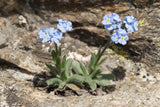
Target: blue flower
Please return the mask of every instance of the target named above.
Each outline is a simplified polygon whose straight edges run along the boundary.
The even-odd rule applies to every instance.
[[[127,45],[126,44],[129,39],[128,35],[126,31],[122,29],[119,29],[114,32],[117,32],[111,35],[111,40],[117,44],[118,43],[123,45]]]
[[[113,18],[112,14],[108,14],[104,16],[103,19],[102,24],[105,25],[109,25],[113,23]]]
[[[119,28],[121,28],[121,20],[117,14],[115,13],[111,14],[108,14],[103,17],[102,25],[103,23],[105,25],[105,29],[111,30]]]
[[[51,37],[49,33],[49,30],[44,28],[43,28],[39,30],[37,39],[42,39],[42,42],[46,42],[50,41]]]
[[[124,23],[127,30],[127,32],[133,32],[138,30],[138,21],[136,20],[137,19],[132,16],[125,16],[124,20],[123,18],[123,23]]]
[[[105,29],[109,30],[113,30],[113,26],[111,25],[105,25]]]
[[[119,37],[118,40],[118,44],[119,43],[123,45],[126,45],[127,42],[125,42],[129,40],[129,39],[128,35],[126,31],[122,29],[118,29],[117,31],[116,29],[116,33]]]
[[[117,22],[115,23],[120,23],[121,21],[121,19],[120,19],[118,14],[114,13],[111,15],[113,16],[113,20]]]
[[[111,35],[111,40],[117,44],[118,42],[119,36],[115,33]]]
[[[58,44],[61,39],[62,39],[63,33],[62,33],[55,29],[51,34],[51,42],[53,42],[57,44]]]
[[[60,19],[56,20],[60,23],[57,24],[57,28],[64,33],[64,32],[69,31],[73,30],[72,29],[72,23],[70,21],[66,20],[62,21],[64,20]]]
[[[52,28],[47,29],[43,28],[39,30],[37,39],[43,39],[42,42],[55,42],[56,44],[60,42],[58,41],[61,40],[61,39],[63,35],[63,34],[56,29]]]

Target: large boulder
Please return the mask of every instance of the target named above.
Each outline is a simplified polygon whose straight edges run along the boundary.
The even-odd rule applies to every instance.
[[[130,56],[126,57],[134,62],[141,62],[147,64],[152,70],[157,71],[160,63],[160,56],[159,52],[160,48],[159,40],[160,42],[159,32],[159,26],[160,28],[159,22],[160,18],[159,17],[159,3],[154,3],[151,8],[140,9],[142,10],[137,9],[129,2],[121,2],[117,4],[112,4],[112,6],[109,6],[110,2],[106,2],[106,4],[102,4],[97,6],[96,5],[84,7],[76,5],[77,7],[73,8],[72,5],[61,5],[61,7],[53,7],[56,5],[50,5],[42,9],[37,7],[30,9],[29,7],[27,12],[24,11],[27,10],[27,6],[21,14],[11,15],[7,18],[0,18],[0,25],[1,29],[0,30],[1,34],[0,39],[0,58],[13,63],[21,67],[29,70],[35,72],[42,72],[45,67],[43,62],[50,62],[52,61],[50,53],[50,45],[46,43],[47,44],[43,44],[37,40],[37,33],[40,28],[44,27],[46,28],[54,26],[55,27],[57,23],[57,19],[60,18],[69,20],[73,22],[74,30],[68,33],[66,37],[62,41],[62,47],[67,50],[69,47],[70,51],[76,51],[77,47],[74,47],[75,43],[69,42],[74,40],[79,42],[79,48],[82,43],[85,43],[86,47],[88,44],[88,51],[91,46],[96,46],[98,47],[105,44],[109,38],[110,32],[104,29],[103,25],[101,23],[102,17],[106,14],[113,12],[119,14],[121,18],[129,14],[132,15],[142,22],[143,19],[145,21],[140,24],[138,31],[130,35],[130,39],[126,46],[117,45],[128,52]],[[121,55],[121,53],[117,52],[113,47],[109,47],[117,53]],[[20,23],[21,19],[26,20],[24,24]],[[91,51],[87,52],[88,56],[89,54]]]

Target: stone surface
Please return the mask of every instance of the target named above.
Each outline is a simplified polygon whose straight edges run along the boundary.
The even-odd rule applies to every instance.
[[[86,48],[90,48],[87,46],[97,46],[104,45],[106,41],[110,37],[110,33],[103,28],[101,22],[103,15],[112,12],[120,13],[121,18],[128,14],[132,14],[134,16],[139,20],[145,20],[143,24],[139,26],[139,30],[130,36],[130,40],[126,46],[122,47],[123,49],[128,51],[130,55],[129,58],[134,61],[139,61],[147,64],[157,72],[160,62],[159,47],[159,42],[160,38],[158,33],[160,25],[158,20],[159,18],[159,12],[158,3],[152,6],[154,9],[147,8],[142,10],[137,8],[132,7],[128,7],[127,3],[121,2],[116,4],[112,7],[103,5],[98,8],[92,7],[87,7],[86,10],[81,11],[77,10],[77,12],[69,11],[65,11],[67,10],[62,11],[57,8],[57,12],[54,12],[50,9],[49,11],[42,9],[44,10],[37,11],[38,15],[31,13],[33,11],[27,12],[23,12],[22,15],[17,14],[9,17],[9,19],[5,18],[1,18],[1,35],[0,40],[1,38],[0,44],[1,50],[0,54],[1,58],[11,62],[23,68],[36,72],[42,70],[43,72],[42,66],[43,66],[42,62],[51,61],[50,55],[49,51],[51,47],[47,43],[45,47],[42,47],[42,43],[36,39],[38,29],[45,27],[45,28],[55,26],[57,22],[57,18],[69,19],[73,22],[74,30],[68,33],[70,37],[74,38],[74,41],[70,43],[66,39],[62,40],[62,48],[63,46],[63,40],[73,52],[77,49],[74,42],[78,39],[83,42],[85,42]],[[21,19],[18,18],[23,16],[25,20],[25,26],[20,25]],[[88,51],[89,54],[92,51]],[[35,12],[37,9],[35,7]],[[70,7],[65,7],[68,8]]]
[[[142,9],[136,8],[129,2],[115,2],[115,4],[108,1],[104,2],[97,0],[92,1],[96,5],[91,5],[91,2],[76,0],[69,5],[64,3],[68,2],[64,0],[59,2],[66,2],[55,5],[46,3],[45,0],[34,0],[37,4],[33,5],[30,0],[28,5],[24,5],[24,8],[17,13],[11,14],[13,10],[16,10],[17,6],[12,6],[13,3],[8,3],[11,8],[5,12],[3,12],[10,15],[7,17],[0,17],[0,67],[5,69],[0,70],[0,105],[9,106],[21,105],[31,107],[35,106],[40,107],[49,106],[63,107],[67,106],[80,107],[86,105],[86,107],[91,105],[103,107],[107,105],[116,106],[121,106],[123,107],[128,105],[143,106],[155,106],[159,104],[160,94],[160,87],[159,83],[160,77],[160,38],[159,34],[160,30],[160,19],[159,15],[160,11],[160,3],[158,2],[154,3],[151,7],[146,7]],[[44,64],[46,62],[51,62],[52,60],[50,53],[51,49],[54,48],[54,44],[44,43],[37,39],[37,33],[40,28],[56,27],[57,22],[57,18],[67,19],[73,22],[74,30],[65,34],[61,42],[63,54],[70,55],[69,53],[74,53],[75,59],[81,57],[88,58],[91,52],[96,52],[99,46],[104,45],[108,40],[110,35],[109,31],[105,30],[101,22],[103,15],[114,12],[115,12],[122,18],[127,15],[132,15],[138,19],[141,22],[138,31],[130,35],[130,39],[126,46],[114,45],[107,49],[104,55],[108,57],[106,61],[101,67],[105,73],[109,73],[114,72],[116,76],[116,80],[121,80],[116,82],[116,90],[113,92],[103,96],[92,96],[87,94],[80,97],[59,97],[52,93],[48,94],[41,90],[33,87],[32,82],[27,81],[33,79],[33,76],[43,72],[47,72],[49,71]],[[0,10],[5,11],[4,4],[13,0],[2,1],[0,3]],[[25,20],[25,25],[21,24],[22,20],[18,17],[23,17]],[[39,3],[45,4],[41,7],[35,7]],[[81,4],[86,3],[85,5],[81,6]],[[12,100],[12,98],[16,98],[16,100]],[[18,5],[19,2],[14,2]]]
[[[12,76],[11,72],[21,72],[21,70],[19,69],[8,69],[6,70],[0,70],[0,99],[0,105],[6,107],[11,106],[15,106],[36,107],[45,107],[43,106],[52,107],[81,107],[91,107],[89,106],[98,107],[96,106],[102,107],[106,107],[106,105],[123,107],[126,106],[132,105],[137,106],[156,106],[160,104],[159,100],[160,96],[160,82],[158,81],[155,83],[151,83],[147,81],[141,81],[138,76],[134,75],[132,74],[134,73],[128,73],[124,80],[117,82],[116,83],[116,90],[113,92],[106,95],[100,96],[93,96],[86,94],[87,95],[78,96],[60,97],[56,96],[53,92],[48,94],[43,91],[39,89],[35,89],[32,84],[31,82],[24,80],[18,80],[17,76],[16,78]],[[23,73],[19,73],[20,76],[23,76]]]

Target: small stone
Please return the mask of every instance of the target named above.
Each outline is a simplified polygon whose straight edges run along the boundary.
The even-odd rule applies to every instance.
[[[140,75],[140,73],[136,73],[136,76]]]
[[[145,74],[143,77],[144,78],[146,78]]]
[[[25,26],[27,23],[27,21],[25,17],[21,15],[18,17],[19,21],[19,25],[21,26]]]

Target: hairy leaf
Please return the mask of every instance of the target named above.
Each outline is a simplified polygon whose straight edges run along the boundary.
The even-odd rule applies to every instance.
[[[58,69],[61,70],[61,60],[59,56],[57,56],[56,60],[56,64],[55,64]]]
[[[94,82],[92,78],[90,76],[86,76],[85,79],[85,83],[86,83],[89,85],[89,89],[90,87],[93,91],[94,90],[97,88],[96,82]]]
[[[69,73],[72,63],[72,59],[71,58],[66,61],[65,70],[65,75],[67,79],[69,77]]]
[[[94,90],[98,87],[97,86],[96,82],[92,80],[93,81],[88,82],[88,84],[92,90]]]
[[[98,75],[102,73],[103,72],[99,69],[97,70],[92,72],[90,75],[91,78],[94,78]]]
[[[96,57],[95,53],[92,53],[89,65],[88,70],[90,74],[90,72],[93,68],[94,70],[95,60],[96,62]]]
[[[59,85],[62,81],[60,79],[56,78],[53,78],[49,79],[46,81],[47,85],[52,85],[57,86],[55,85],[59,86]]]
[[[80,62],[79,61],[80,65],[81,68],[83,72],[84,77],[85,76],[87,76],[87,72],[85,66]]]
[[[67,82],[62,82],[60,83],[58,88],[61,89],[63,89],[65,87],[66,83]]]
[[[79,90],[80,89],[77,85],[70,83],[71,84],[66,84],[66,86],[73,90]]]
[[[53,49],[52,52],[51,52],[54,63],[55,65],[56,63],[56,53]]]
[[[97,54],[96,55],[96,59],[95,64],[97,64],[99,59],[101,56],[100,55],[102,54],[101,49],[102,51],[102,47],[100,47]]]
[[[49,63],[45,63],[45,64],[56,77],[59,76],[58,70],[50,64]]]
[[[84,75],[83,74],[83,72],[78,61],[74,61],[72,64],[73,70],[78,74]]]
[[[61,56],[61,47],[59,47],[58,52],[58,56]]]
[[[66,60],[66,55],[64,55],[62,61],[61,68],[64,69],[65,68]]]
[[[65,70],[61,70],[60,78],[62,81],[66,81],[67,79],[65,72]]]
[[[111,81],[107,80],[93,80],[100,86],[106,86],[111,85]]]
[[[58,48],[56,42],[55,44],[55,50],[57,56],[58,54]]]
[[[113,80],[115,78],[113,74],[100,74],[96,76],[96,79],[102,79]]]
[[[80,85],[83,81],[84,83],[84,77],[80,75],[76,74],[71,77],[67,79],[69,80],[65,81],[68,83],[80,83]]]
[[[107,58],[107,57],[103,58],[96,66],[96,68],[100,66]]]

